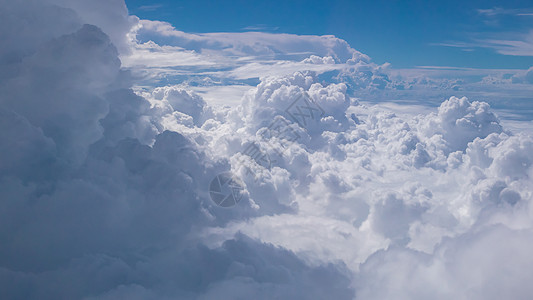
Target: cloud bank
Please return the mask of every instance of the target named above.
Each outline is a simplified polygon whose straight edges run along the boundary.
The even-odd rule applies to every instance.
[[[290,34],[277,34],[257,32],[225,33],[186,33],[178,30],[168,23],[158,21],[140,20],[128,33],[131,51],[120,56],[124,67],[132,72],[138,86],[144,88],[178,83],[183,87],[201,94],[204,99],[212,104],[237,106],[245,91],[258,85],[261,78],[269,76],[288,76],[295,72],[314,71],[318,76],[317,81],[323,84],[344,83],[348,88],[347,93],[350,97],[373,103],[412,103],[436,109],[442,101],[456,95],[466,96],[470,99],[489,103],[505,125],[515,132],[526,128],[513,121],[531,120],[533,113],[531,106],[533,87],[525,77],[526,69],[497,69],[493,70],[423,66],[411,69],[394,69],[387,63],[379,66],[367,56],[354,49],[344,41],[333,36],[305,36]]]
[[[0,296],[7,299],[273,299],[428,299],[525,299],[532,294],[530,269],[532,262],[533,137],[524,132],[509,132],[487,103],[451,96],[427,113],[408,118],[364,101],[371,91],[391,89],[397,82],[390,78],[386,66],[378,66],[336,37],[304,37],[258,33],[193,35],[177,31],[160,22],[141,21],[129,16],[122,1],[33,1],[25,3],[2,1],[0,73]],[[218,207],[209,197],[208,185],[217,174],[230,171],[244,181],[247,197],[231,209]],[[148,83],[136,77],[143,71],[170,67],[193,68],[196,75],[212,72],[211,76],[189,76],[186,80],[144,88],[135,85]],[[242,85],[245,81],[249,87],[236,106],[226,107],[211,105],[194,87]],[[143,41],[130,33],[141,30],[171,39],[169,43]],[[283,71],[248,81],[264,68]],[[360,90],[359,101],[352,95]]]

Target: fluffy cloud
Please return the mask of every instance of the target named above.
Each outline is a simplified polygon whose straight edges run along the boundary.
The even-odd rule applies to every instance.
[[[408,118],[350,98],[350,92],[360,89],[386,89],[393,84],[384,67],[371,64],[368,58],[334,37],[306,37],[266,34],[186,34],[157,21],[136,23],[127,15],[123,1],[114,1],[109,11],[101,11],[105,1],[91,2],[34,1],[29,5],[6,1],[0,34],[6,42],[0,53],[0,140],[0,295],[10,299],[205,299],[230,298],[381,299],[391,297],[403,299],[449,298],[468,299],[524,298],[531,294],[529,272],[532,251],[533,137],[508,132],[487,103],[451,96],[430,113]],[[124,59],[140,45],[125,34],[131,30],[156,32],[173,40],[168,53],[237,55],[269,56],[274,48],[282,60],[306,48],[312,51],[298,58],[288,75],[262,77],[236,107],[212,107],[192,86],[183,83],[133,91],[131,74],[122,68],[119,53]],[[218,173],[230,171],[244,180],[246,198],[233,208],[220,208],[209,199],[208,184]],[[313,67],[337,68],[341,64],[344,71],[330,73]],[[293,72],[295,67],[308,66],[310,71]],[[219,82],[235,84],[231,76]],[[200,80],[206,87],[217,82]]]
[[[456,239],[447,241],[440,245],[435,255],[431,256],[415,251],[397,248],[392,248],[375,253],[363,264],[356,280],[358,288],[358,297],[362,299],[426,299],[430,297],[434,299],[500,299],[504,298],[527,299],[533,290],[528,283],[532,278],[527,272],[523,272],[523,268],[529,268],[533,263],[528,254],[532,247],[530,238],[532,234],[530,230],[513,231],[501,226],[490,227],[479,232],[466,234]],[[505,236],[505,243],[500,242]]]
[[[193,34],[179,31],[166,22],[140,20],[128,35],[131,39],[132,52],[120,56],[125,66],[141,79],[140,85],[157,86],[174,82],[189,83],[192,90],[208,94],[206,99],[235,105],[241,97],[243,87],[254,88],[264,76],[288,76],[298,71],[315,71],[320,83],[343,83],[347,85],[349,96],[379,103],[386,101],[398,101],[415,102],[422,106],[437,107],[444,99],[459,95],[489,103],[511,131],[516,128],[515,119],[530,119],[531,86],[520,84],[526,83],[525,76],[528,70],[484,69],[473,69],[446,67],[421,67],[409,69],[394,69],[388,63],[377,65],[367,56],[350,47],[346,42],[332,36],[306,36],[252,32],[232,33],[211,33]],[[227,98],[229,89],[235,92],[236,96],[221,102],[222,97]]]
[[[232,211],[219,211],[210,201],[205,190],[209,181],[227,162],[208,159],[195,141],[176,132],[166,131],[159,109],[131,91],[128,74],[121,70],[118,52],[107,35],[96,26],[77,23],[91,20],[90,15],[76,16],[76,10],[91,12],[75,3],[67,8],[45,4],[35,6],[10,3],[10,10],[23,22],[40,13],[44,23],[13,33],[3,26],[3,33],[12,49],[2,57],[9,65],[11,73],[3,73],[0,102],[2,107],[0,183],[2,194],[0,205],[1,223],[0,235],[3,240],[0,283],[3,297],[40,299],[102,297],[114,298],[132,295],[139,298],[212,297],[220,291],[228,291],[240,287],[244,296],[262,289],[265,296],[274,294],[287,298],[305,291],[312,295],[327,292],[346,298],[353,293],[348,286],[348,274],[335,266],[308,266],[292,253],[244,237],[229,241],[222,248],[208,249],[190,233],[209,224],[221,224],[248,212],[244,209]],[[210,116],[201,97],[182,90],[170,88],[155,92],[152,101],[165,102],[170,113],[180,113],[196,120]],[[32,40],[45,24],[58,27],[22,49],[18,41]],[[77,26],[62,26],[64,21],[72,22]]]

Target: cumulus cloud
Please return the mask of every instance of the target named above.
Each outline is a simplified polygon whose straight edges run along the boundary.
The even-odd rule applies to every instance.
[[[137,23],[127,15],[123,1],[112,1],[110,11],[101,11],[105,1],[90,2],[32,1],[30,5],[6,1],[2,14],[0,34],[6,42],[0,53],[0,142],[0,294],[8,299],[216,299],[220,298],[289,299],[380,299],[392,297],[403,299],[449,298],[468,299],[525,298],[531,294],[530,273],[532,244],[533,138],[525,133],[508,132],[488,103],[450,96],[429,113],[408,118],[353,98],[351,92],[362,90],[385,90],[395,85],[385,66],[378,66],[338,38],[254,33],[187,34],[176,30],[166,23],[144,21]],[[136,79],[120,62],[148,45],[141,39],[154,33],[171,38],[173,45],[160,46],[169,53],[184,52],[192,57],[200,55],[274,57],[272,61],[293,57],[293,64],[277,76],[262,76],[233,107],[211,106],[191,82],[208,87],[217,83],[241,85],[233,76],[131,90]],[[208,185],[217,174],[230,171],[244,181],[246,197],[233,208],[220,208],[209,198]],[[135,41],[127,33],[140,32]]]
[[[213,175],[228,162],[209,159],[195,141],[176,132],[166,131],[157,107],[130,91],[128,74],[121,70],[118,52],[106,34],[98,26],[77,24],[71,27],[65,26],[43,38],[41,43],[28,43],[25,49],[15,48],[8,55],[16,54],[17,60],[8,62],[13,71],[2,82],[1,166],[0,171],[2,230],[1,286],[4,297],[41,299],[99,297],[115,298],[130,295],[140,298],[213,297],[217,292],[240,287],[244,295],[263,289],[265,296],[275,294],[287,298],[305,291],[311,294],[328,291],[346,299],[352,292],[347,283],[349,275],[335,266],[307,266],[292,253],[244,237],[227,243],[220,249],[209,249],[193,240],[186,242],[192,228],[200,228],[209,224],[221,224],[248,212],[244,209],[219,213],[209,200],[204,189]],[[210,117],[202,98],[183,89],[155,90],[153,101],[157,101],[171,113],[179,113],[193,119],[200,126],[200,119]],[[43,3],[40,13],[54,13],[43,17],[46,23],[62,25],[62,20],[81,22],[89,19],[75,15],[78,6],[63,8]],[[40,7],[10,3],[17,16],[27,21]],[[6,44],[16,47],[19,40],[32,39],[35,31],[29,30],[15,34]],[[5,36],[10,37],[9,28],[4,27]],[[186,270],[197,274],[194,280]],[[214,266],[218,275],[210,271]]]
[[[501,226],[495,226],[476,233],[466,234],[454,240],[447,241],[440,245],[432,257],[416,251],[397,248],[393,248],[377,252],[362,265],[357,282],[359,299],[382,299],[386,298],[405,299],[425,299],[429,297],[435,299],[500,299],[504,298],[527,299],[532,291],[527,282],[532,279],[530,275],[522,271],[522,267],[527,268],[533,263],[528,254],[531,247],[530,237],[532,231],[513,231]],[[505,236],[506,243],[501,243],[500,239]]]
[[[219,102],[219,98],[226,97],[228,88],[236,92],[236,97],[227,103],[236,105],[243,94],[236,86],[255,87],[263,76],[287,76],[299,71],[316,71],[319,83],[345,83],[348,88],[348,95],[374,102],[393,101],[414,101],[421,105],[436,107],[445,99],[459,94],[477,100],[482,100],[490,104],[512,131],[517,125],[514,120],[531,119],[531,112],[525,109],[531,101],[531,87],[514,84],[524,82],[523,78],[526,70],[482,69],[425,66],[409,69],[394,69],[387,63],[380,65],[373,63],[369,57],[352,48],[344,41],[332,36],[306,36],[255,32],[233,33],[209,33],[193,34],[180,31],[167,22],[140,20],[132,29],[128,35],[132,49],[131,53],[121,55],[124,66],[140,79],[139,85],[158,86],[174,82],[189,83],[192,90],[205,93],[210,100]],[[509,99],[503,106],[502,99]]]

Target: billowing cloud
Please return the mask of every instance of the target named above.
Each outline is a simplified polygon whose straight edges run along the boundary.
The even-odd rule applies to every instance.
[[[381,299],[391,297],[403,299],[473,299],[526,298],[530,293],[532,253],[533,138],[529,134],[508,131],[488,103],[451,96],[428,112],[406,117],[365,101],[365,92],[397,89],[386,65],[378,66],[338,38],[254,33],[187,34],[176,30],[166,23],[129,18],[123,2],[115,1],[103,11],[104,1],[90,2],[32,1],[31,5],[5,1],[0,31],[6,46],[0,52],[0,227],[0,294],[6,299],[217,299],[221,298],[288,299]],[[184,58],[183,65],[210,69],[216,76],[184,80],[153,87],[136,86],[135,63],[141,50],[151,49]],[[230,209],[217,206],[209,197],[210,181],[222,172],[229,172],[243,180],[245,198]],[[213,86],[246,90],[238,104],[222,108],[203,98],[201,93]],[[259,64],[268,56],[271,67],[288,66],[280,73],[244,83],[249,78],[217,69],[232,66],[234,72]],[[131,38],[134,30],[165,36],[174,40],[171,46]],[[249,62],[235,65],[235,55]],[[119,57],[131,63],[125,71]],[[213,57],[208,64],[201,64],[205,55]],[[352,96],[360,91],[360,102]],[[154,67],[169,67],[165,62]]]

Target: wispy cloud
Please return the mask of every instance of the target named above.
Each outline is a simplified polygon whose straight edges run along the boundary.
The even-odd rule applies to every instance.
[[[445,42],[441,43],[430,43],[431,46],[435,46],[452,47],[458,48],[471,47],[472,45],[473,44],[463,42]]]
[[[161,4],[154,4],[152,5],[145,5],[138,7],[138,10],[145,11],[154,11],[164,6]]]
[[[478,9],[477,12],[482,18],[484,22],[490,29],[485,28],[477,32],[470,32],[469,36],[474,37],[464,41],[449,41],[429,44],[433,46],[452,47],[459,48],[465,51],[473,51],[477,48],[491,49],[500,54],[514,56],[533,56],[533,24],[527,20],[517,23],[521,24],[511,28],[501,28],[500,20],[505,16],[516,19],[520,17],[529,17],[533,16],[533,8],[512,9],[496,8]]]
[[[433,43],[429,45],[436,46],[460,48],[463,51],[475,51],[475,48],[481,48],[492,49],[498,53],[503,55],[518,56],[533,56],[533,30],[526,34],[520,35],[513,39],[508,39],[490,38],[473,40],[472,42],[455,42]]]
[[[504,55],[521,56],[533,56],[533,29],[529,33],[522,35],[515,39],[491,39],[479,40],[479,47],[490,48],[494,49],[497,52]]]
[[[501,15],[506,15],[527,16],[533,16],[533,8],[510,9],[507,9],[496,7],[492,8],[486,9],[478,9],[477,12],[481,15],[489,16],[489,17]]]
[[[247,31],[276,31],[280,28],[276,26],[275,27],[266,25],[267,24],[256,24],[254,25],[250,25],[242,28],[242,30]]]
[[[468,52],[472,52],[476,50],[474,48],[477,46],[471,43],[459,42],[445,42],[443,43],[432,43],[429,45],[434,46],[440,46],[447,47],[460,48],[462,52],[463,51]]]

